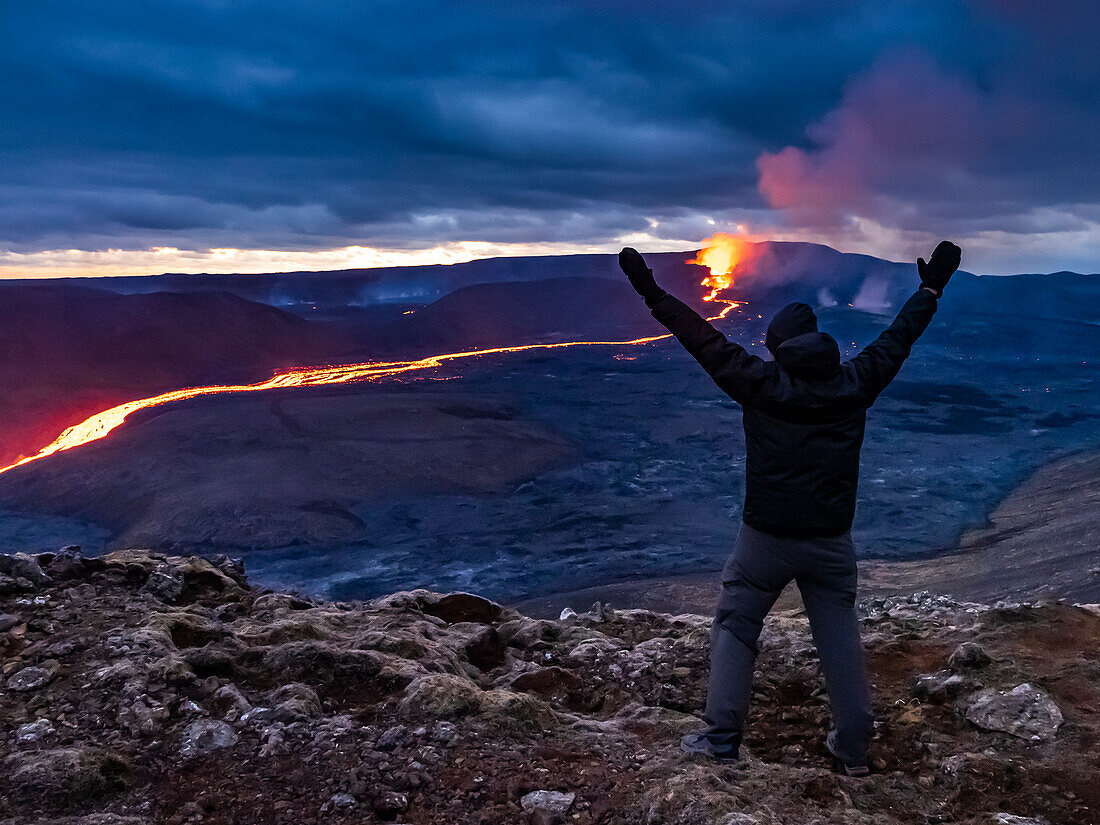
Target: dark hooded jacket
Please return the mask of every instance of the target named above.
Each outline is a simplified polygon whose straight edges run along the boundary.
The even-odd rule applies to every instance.
[[[849,361],[841,363],[837,341],[819,330],[812,309],[804,304],[790,304],[772,320],[765,341],[775,360],[763,360],[730,341],[693,310],[669,294],[656,297],[651,306],[653,316],[667,328],[731,398],[742,406],[747,454],[743,521],[753,528],[772,534],[796,537],[836,536],[849,530],[854,519],[860,450],[864,436],[866,411],[895,376],[937,309],[937,297],[920,289],[904,305],[893,323],[871,344]]]

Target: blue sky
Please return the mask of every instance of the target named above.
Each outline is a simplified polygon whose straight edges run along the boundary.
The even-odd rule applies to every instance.
[[[911,258],[944,236],[964,244],[967,268],[981,272],[1100,270],[1100,51],[1095,48],[1100,5],[1090,0],[942,2],[748,0],[744,2],[391,2],[98,0],[88,3],[43,1],[0,6],[0,275],[287,269],[454,260],[484,255],[609,250],[627,242],[649,249],[690,248],[710,233],[742,227],[756,237],[815,240],[895,259]]]

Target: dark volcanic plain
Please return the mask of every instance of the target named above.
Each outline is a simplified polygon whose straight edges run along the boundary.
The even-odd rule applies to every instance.
[[[371,384],[201,399],[143,412],[103,441],[0,475],[0,544],[14,550],[42,550],[77,541],[91,552],[130,547],[242,555],[257,581],[340,598],[371,597],[409,587],[468,588],[549,611],[576,590],[629,585],[719,569],[739,523],[743,458],[739,411],[671,340],[640,346],[591,347],[486,356]],[[125,296],[73,283],[5,284],[10,324],[0,336],[0,371],[10,379],[0,442],[9,457],[30,451],[95,409],[185,385],[263,380],[278,368],[310,363],[402,358],[495,345],[575,340],[620,340],[662,331],[618,276],[612,256],[576,256],[368,273],[304,273],[292,276],[171,276],[94,284],[130,290]],[[947,572],[947,556],[979,532],[1010,490],[1048,462],[1100,446],[1094,357],[1100,352],[1100,278],[1069,273],[992,279],[958,274],[914,356],[870,415],[855,535],[866,558],[917,560]],[[788,300],[809,300],[848,356],[877,335],[915,285],[915,268],[803,244],[758,246],[732,293],[747,303],[721,324],[728,335],[757,351],[767,317]],[[684,253],[651,257],[662,284],[701,307],[700,267],[684,265]],[[1046,585],[1062,551],[1050,548],[1051,562],[1022,575]],[[139,294],[163,286],[177,292]]]

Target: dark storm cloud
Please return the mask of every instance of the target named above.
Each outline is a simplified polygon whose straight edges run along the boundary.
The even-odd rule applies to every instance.
[[[831,226],[854,213],[923,226],[954,215],[978,231],[1000,222],[1036,230],[1024,217],[1035,207],[1095,203],[1098,65],[1086,34],[1095,30],[1094,4],[1046,3],[1042,15],[1025,2],[700,2],[343,2],[138,1],[79,4],[44,0],[0,9],[0,248],[26,252],[52,248],[237,247],[310,249],[352,244],[416,247],[447,241],[599,243],[628,232],[705,233],[704,214],[731,220],[777,206],[792,224]],[[757,190],[760,156],[764,195]]]

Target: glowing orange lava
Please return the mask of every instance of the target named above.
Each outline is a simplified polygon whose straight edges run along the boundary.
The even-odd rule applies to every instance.
[[[711,289],[710,293],[704,297],[704,301],[715,301],[720,292],[731,287],[733,283],[733,270],[745,259],[748,245],[744,239],[724,233],[717,233],[703,242],[703,247],[695,257],[686,263],[709,267],[711,274],[703,279],[702,285]],[[724,317],[732,307],[728,307],[717,317]]]
[[[52,442],[38,452],[0,469],[0,474],[32,462],[100,440],[120,426],[134,412],[200,396],[257,392],[276,389],[354,383],[379,379],[400,374],[438,368],[447,362],[496,354],[586,346],[633,346],[672,337],[669,333],[620,341],[576,341],[509,346],[434,355],[417,360],[361,363],[302,368],[276,374],[266,381],[240,385],[215,385],[180,389],[125,403],[101,412],[67,429]],[[717,297],[718,293],[732,285],[731,271],[741,259],[741,240],[720,232],[704,243],[711,243],[688,262],[708,266],[711,272],[701,283],[712,290],[704,299],[725,304],[721,312],[707,320],[722,319],[740,303]]]

